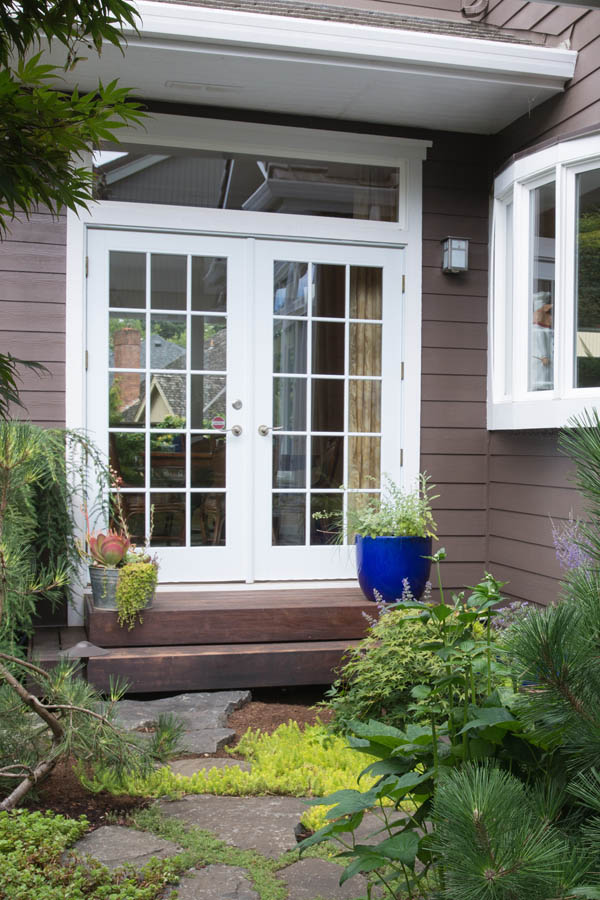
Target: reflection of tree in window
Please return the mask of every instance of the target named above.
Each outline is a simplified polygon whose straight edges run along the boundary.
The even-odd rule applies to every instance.
[[[576,264],[577,278],[576,335],[576,354],[577,360],[576,387],[592,387],[600,385],[600,170],[594,170],[580,174],[577,178],[577,231]]]

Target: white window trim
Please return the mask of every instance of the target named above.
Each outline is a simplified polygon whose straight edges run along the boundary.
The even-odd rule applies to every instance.
[[[490,430],[513,429],[549,429],[563,427],[571,417],[600,402],[600,387],[578,388],[573,386],[575,326],[575,280],[576,174],[600,167],[600,135],[564,142],[530,155],[513,163],[495,181],[493,213],[489,331],[490,363],[488,373],[488,426]],[[532,392],[527,390],[527,360],[530,263],[529,204],[531,190],[552,180],[556,182],[556,247],[554,337],[554,390]],[[506,207],[513,202],[512,335],[506,335],[507,308],[506,301]],[[512,343],[511,393],[506,392],[507,374],[505,366],[507,337]]]

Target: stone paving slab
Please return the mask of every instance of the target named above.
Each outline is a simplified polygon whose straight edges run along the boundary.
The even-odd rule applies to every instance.
[[[173,714],[183,723],[184,731],[181,742],[181,752],[196,754],[216,753],[234,738],[234,731],[227,727],[227,720],[230,714],[250,701],[251,697],[250,691],[235,691],[201,692],[184,694],[150,701],[140,700],[122,700],[115,705],[116,715],[116,724],[127,731],[138,733],[142,740],[149,740],[151,736],[138,731],[156,724],[161,714]]]
[[[250,771],[251,765],[246,761],[242,760],[225,758],[200,756],[170,761],[169,766],[174,773],[189,777],[199,771],[208,771],[213,768],[220,769],[236,767],[244,771]]]
[[[182,878],[177,887],[177,894],[178,900],[259,900],[259,895],[252,887],[245,870],[240,868],[221,865],[210,865]]]
[[[253,849],[268,857],[276,858],[285,852],[297,846],[294,829],[306,807],[300,799],[288,797],[238,797],[203,795],[195,795],[174,801],[164,800],[158,801],[163,814],[210,831],[226,842],[241,849]]]
[[[288,900],[314,900],[319,897],[325,900],[353,900],[357,898],[366,896],[367,888],[367,880],[362,876],[356,876],[340,886],[339,881],[343,868],[335,863],[326,860],[308,858],[292,864],[279,872],[278,877],[284,881],[289,891]]]
[[[169,841],[146,832],[141,832],[128,827],[120,826],[102,826],[82,838],[71,848],[80,856],[91,856],[107,866],[113,868],[130,862],[137,868],[142,866],[153,857],[164,859],[181,852],[182,848]]]

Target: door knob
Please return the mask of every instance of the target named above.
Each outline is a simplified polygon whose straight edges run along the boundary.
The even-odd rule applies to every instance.
[[[242,426],[238,425],[235,425],[230,428],[232,429],[227,429],[227,431],[229,431],[235,436],[241,436],[243,432]]]
[[[283,429],[283,426],[269,426],[264,424],[258,426],[258,433],[262,436],[268,436],[270,431],[279,431]]]

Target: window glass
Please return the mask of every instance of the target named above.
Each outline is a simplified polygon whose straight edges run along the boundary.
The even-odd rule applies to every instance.
[[[505,255],[506,253],[504,280],[505,295],[504,352],[504,389],[506,394],[510,395],[512,388],[512,368],[513,358],[512,354],[513,320],[513,205],[511,201],[506,207],[505,216]]]
[[[576,250],[576,300],[575,319],[576,323],[575,372],[575,387],[600,387],[600,168],[577,175]]]
[[[551,181],[531,191],[530,196],[530,277],[529,300],[529,377],[528,390],[533,391],[551,390],[554,386],[554,328],[556,205],[555,196],[555,182]]]
[[[297,161],[243,156],[229,157],[225,154],[181,153],[149,147],[139,147],[97,166],[97,199],[141,203],[162,204],[307,215],[392,222],[398,222],[399,170],[393,167],[351,164],[325,161]]]

